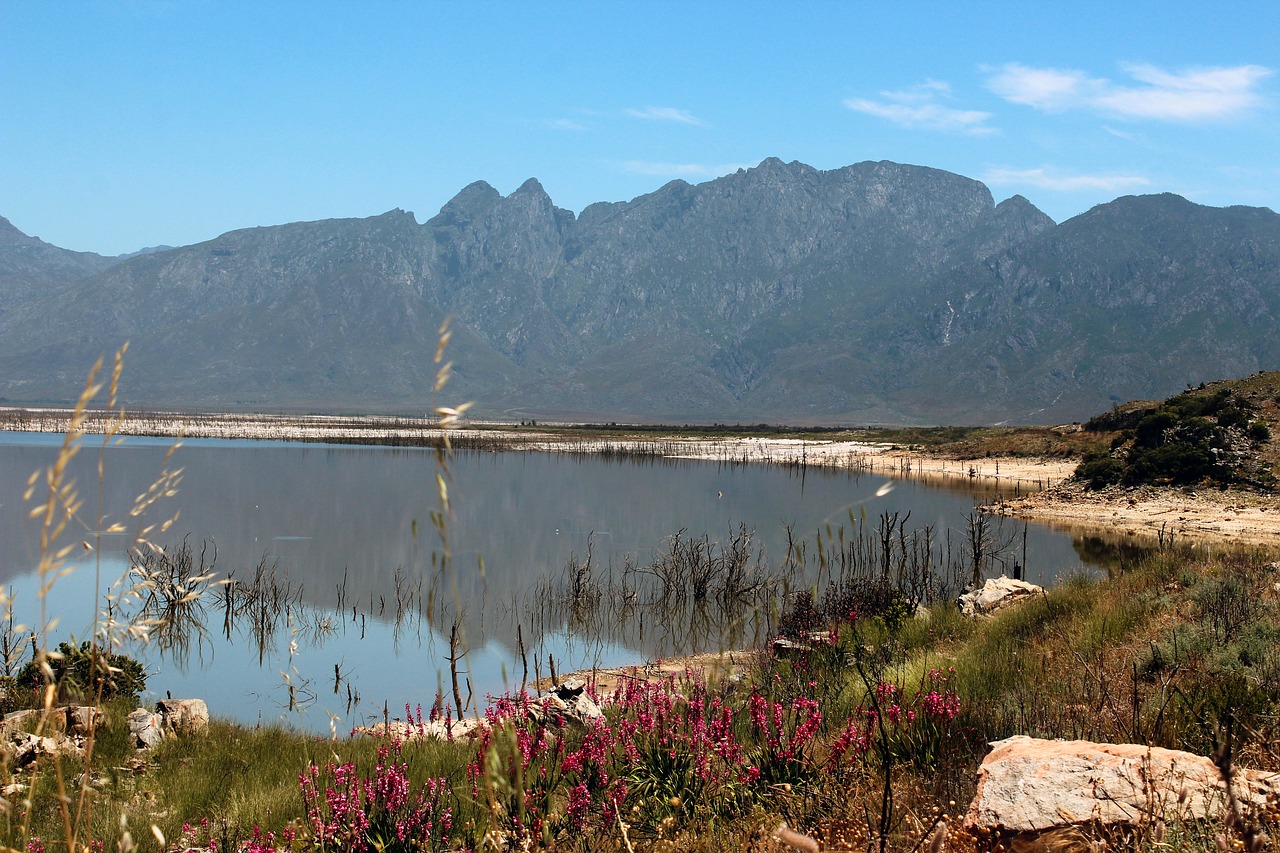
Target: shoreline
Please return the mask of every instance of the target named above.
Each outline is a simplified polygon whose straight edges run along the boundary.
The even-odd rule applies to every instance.
[[[992,514],[1039,522],[1063,530],[1156,540],[1230,541],[1280,547],[1280,499],[1255,493],[1206,489],[1108,489],[1092,493],[1069,481],[1078,463],[1072,459],[1013,456],[962,458],[890,444],[814,438],[716,437],[701,438],[680,434],[570,436],[536,428],[500,425],[444,429],[432,422],[416,418],[328,415],[290,416],[150,412],[125,416],[116,434],[131,436],[289,441],[386,446],[438,446],[446,433],[456,448],[494,451],[633,455],[657,458],[697,460],[733,464],[765,464],[836,469],[900,479],[923,480],[952,485],[967,483],[1008,491],[1013,497],[999,496],[983,508]],[[64,409],[0,409],[0,429],[48,433],[65,433],[71,412]],[[101,434],[114,413],[97,411],[87,414],[86,433]]]
[[[218,414],[152,413],[126,416],[115,432],[122,436],[264,440],[393,446],[438,444],[446,432],[460,450],[474,444],[489,450],[590,453],[628,453],[630,444],[636,454],[674,459],[837,468],[904,479],[933,479],[974,482],[1023,490],[1042,490],[1067,480],[1075,470],[1075,461],[1034,457],[956,458],[919,451],[892,444],[838,440],[746,437],[700,438],[677,433],[590,437],[565,436],[537,428],[498,426],[444,428],[420,419],[389,417],[326,415],[290,416]],[[0,430],[64,434],[70,421],[68,409],[0,409]],[[102,434],[114,414],[97,411],[87,413],[85,434]]]
[[[989,505],[986,509],[995,515],[1036,521],[1064,531],[1107,533],[1116,536],[1152,539],[1160,543],[1173,544],[1181,541],[1204,542],[1212,541],[1280,547],[1280,499],[1274,496],[1235,490],[1163,488],[1142,487],[1130,489],[1117,487],[1091,492],[1079,484],[1067,483],[1046,492],[1035,493]]]

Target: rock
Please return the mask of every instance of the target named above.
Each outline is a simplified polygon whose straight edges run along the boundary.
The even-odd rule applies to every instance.
[[[43,709],[36,708],[15,711],[5,715],[3,727],[6,730],[34,730],[39,724],[44,713]],[[67,716],[60,708],[50,713],[41,730],[41,735],[48,735],[61,734],[66,731]]]
[[[26,732],[14,731],[8,734],[5,744],[5,750],[9,755],[10,767],[23,768],[35,764],[42,756],[64,756],[78,759],[84,756],[80,747],[64,736],[45,737]]]
[[[579,679],[569,679],[531,702],[529,710],[530,716],[539,722],[546,722],[559,726],[563,722],[585,727],[593,725],[598,721],[603,721],[605,715],[585,691],[585,682]]]
[[[390,738],[403,741],[418,739],[463,740],[476,739],[488,724],[484,719],[471,717],[450,721],[447,725],[444,719],[429,721],[425,720],[421,723],[392,720],[389,724],[377,723],[367,727],[363,726],[354,728],[351,735],[364,735],[381,738]]]
[[[130,733],[134,738],[136,749],[148,749],[153,748],[161,743],[165,736],[165,730],[163,718],[160,714],[151,712],[143,708],[138,708],[128,714],[128,722]]]
[[[800,653],[812,651],[812,647],[807,644],[796,641],[786,637],[777,637],[771,643],[771,647],[775,655],[780,658],[785,658]]]
[[[1042,587],[1028,582],[1002,576],[989,579],[981,588],[966,593],[960,597],[958,603],[962,613],[968,616],[989,616],[998,610],[1021,601],[1032,596],[1041,595],[1045,592]]]
[[[93,706],[65,706],[62,710],[64,719],[65,731],[74,736],[87,736],[91,731],[95,731],[104,723],[105,715],[101,709]]]
[[[1039,833],[1059,827],[1089,823],[1108,826],[1140,824],[1155,815],[1167,821],[1219,816],[1225,804],[1225,786],[1212,760],[1186,752],[1132,744],[1104,744],[1085,741],[1059,741],[1017,736],[992,743],[992,748],[979,769],[977,791],[963,822],[970,832],[998,829],[1008,833]],[[1280,775],[1244,769],[1235,769],[1236,793],[1244,806],[1261,806],[1280,793]]]
[[[201,699],[165,699],[156,703],[157,712],[161,715],[164,729],[178,736],[207,733],[209,723],[207,704]]]

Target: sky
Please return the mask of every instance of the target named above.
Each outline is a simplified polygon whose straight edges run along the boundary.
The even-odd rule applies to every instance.
[[[1204,204],[1280,207],[1280,20],[1273,2],[842,2],[661,2],[309,2],[0,0],[0,213],[23,231],[65,248],[114,255],[150,246],[193,244],[237,228],[410,209],[424,222],[466,185],[484,179],[505,195],[536,176],[558,206],[578,212],[592,202],[630,200],[677,178],[696,184],[776,156],[828,170],[871,159],[935,167],[982,180],[998,201],[1021,193],[1059,222],[1125,194],[1172,192]]]

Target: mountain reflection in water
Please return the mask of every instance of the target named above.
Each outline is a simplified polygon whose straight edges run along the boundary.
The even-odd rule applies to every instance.
[[[458,452],[449,461],[448,562],[430,517],[438,508],[436,455],[428,450],[193,439],[173,456],[184,472],[179,494],[152,511],[150,521],[181,512],[162,542],[168,559],[189,562],[184,570],[160,567],[176,585],[150,594],[149,613],[167,617],[150,646],[128,650],[149,664],[151,691],[205,697],[214,713],[250,722],[284,717],[309,728],[346,730],[354,722],[448,693],[451,628],[458,624],[460,679],[475,698],[519,687],[525,663],[545,676],[553,656],[559,671],[751,644],[766,639],[779,595],[858,572],[933,572],[933,595],[949,595],[972,574],[966,540],[974,503],[995,495],[967,487],[951,489],[828,470],[651,459],[629,460],[564,454]],[[60,437],[0,432],[0,582],[14,591],[18,621],[33,623],[38,612],[38,535],[21,497],[28,475],[52,462]],[[1046,584],[1105,559],[1103,549],[1078,553],[1071,537],[1006,520],[995,524],[982,568],[988,574],[1024,565],[1026,579]],[[103,537],[100,553],[84,557],[50,594],[49,609],[62,615],[56,638],[89,636],[96,608],[95,571],[108,583],[128,572],[130,535]],[[171,441],[132,438],[105,451],[101,516],[140,529],[127,510],[156,476]],[[73,539],[92,538],[97,509],[99,447],[90,436],[70,471],[80,484],[88,520]],[[175,609],[190,589],[182,584],[209,571],[230,581]],[[892,528],[889,559],[882,553],[886,523]]]

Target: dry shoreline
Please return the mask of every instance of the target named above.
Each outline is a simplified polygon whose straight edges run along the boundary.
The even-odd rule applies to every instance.
[[[1162,489],[1110,489],[1094,493],[1068,482],[1077,464],[1073,460],[1017,457],[954,458],[895,445],[816,439],[746,438],[703,438],[675,435],[580,437],[533,429],[497,427],[449,429],[453,443],[513,451],[592,453],[611,452],[724,462],[829,467],[888,477],[978,483],[1022,496],[991,505],[994,513],[1046,523],[1060,529],[1153,539],[1216,540],[1280,546],[1280,500],[1269,496],[1234,491]],[[382,417],[248,415],[149,413],[128,416],[117,431],[122,435],[271,440],[373,444],[429,444],[440,441],[443,431],[418,419]],[[65,431],[70,414],[64,410],[0,410],[0,428],[56,433]],[[102,431],[108,414],[96,413],[89,418],[88,432]]]
[[[1174,543],[1186,541],[1212,541],[1280,547],[1280,500],[1273,496],[1236,490],[1156,488],[1146,487],[1127,489],[1115,487],[1095,492],[1086,491],[1080,484],[1070,483],[1050,490],[995,504],[988,508],[996,514],[1041,522],[1057,529],[1141,538]]]
[[[654,434],[582,438],[529,428],[499,427],[449,429],[454,444],[489,443],[497,450],[586,453],[625,450],[633,444],[639,454],[738,463],[756,463],[840,468],[892,477],[974,481],[1020,490],[1041,490],[1068,479],[1076,466],[1070,460],[1033,458],[950,458],[886,444],[816,439],[749,438],[709,438]],[[210,414],[149,413],[129,416],[116,428],[119,435],[377,444],[428,444],[438,441],[445,431],[416,419],[387,417],[234,415]],[[0,409],[0,429],[54,433],[65,432],[70,418],[66,409]],[[91,413],[85,432],[102,433],[110,413]]]

